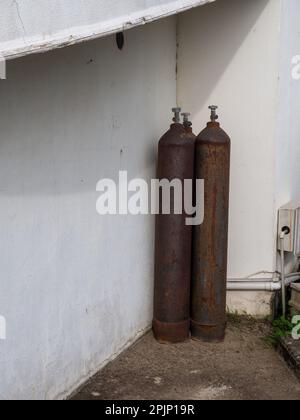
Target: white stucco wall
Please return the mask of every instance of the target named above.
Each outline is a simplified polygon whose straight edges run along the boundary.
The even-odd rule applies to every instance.
[[[292,200],[300,200],[300,166],[299,162],[300,154],[300,120],[299,116],[300,104],[300,32],[299,28],[300,4],[299,0],[284,0],[282,3],[282,34],[280,46],[280,79],[279,84],[280,90],[278,116],[278,129],[276,161],[276,204],[278,208]],[[298,55],[298,61],[297,79],[293,79],[293,69],[297,66],[291,62]]]
[[[0,341],[0,399],[26,398],[51,399],[63,396],[91,375],[148,327],[152,321],[154,224],[153,217],[100,217],[96,212],[96,185],[99,179],[109,177],[117,180],[119,170],[129,170],[129,177],[142,177],[149,179],[155,176],[155,164],[158,139],[170,123],[170,109],[176,101],[176,19],[171,18],[126,33],[126,43],[122,52],[117,49],[114,36],[108,38],[50,53],[8,62],[8,80],[0,82],[0,245],[1,265],[0,314],[7,319],[7,341]]]
[[[58,51],[8,62],[7,81],[0,81],[0,250],[1,260],[0,321],[5,315],[7,339],[0,342],[0,399],[27,398],[49,399],[63,397],[118,353],[149,326],[152,318],[154,220],[150,217],[99,217],[96,212],[96,183],[101,178],[117,178],[119,169],[129,170],[129,176],[149,179],[155,175],[155,159],[158,139],[170,122],[170,109],[176,101],[176,18],[169,19],[126,32],[125,49],[120,53],[113,37]],[[219,0],[215,3],[180,15],[178,22],[177,100],[182,107],[192,112],[195,131],[199,132],[207,124],[209,103],[218,103],[221,123],[232,139],[229,278],[241,278],[263,271],[258,277],[269,277],[276,268],[276,215],[278,207],[293,198],[299,198],[299,81],[292,81],[291,74],[291,56],[300,55],[297,17],[300,13],[298,0]],[[235,292],[228,295],[229,309],[260,315],[269,314],[271,293]],[[22,32],[20,16],[24,2],[5,2],[11,11],[9,19],[0,18],[0,32],[8,22],[14,22],[12,30]],[[28,43],[24,34],[21,44],[14,44],[15,54],[29,53],[31,45],[42,46],[40,38],[35,45]],[[81,40],[86,30],[83,14],[74,7],[73,22],[85,28],[77,40]],[[63,38],[45,24],[45,40],[49,34],[59,47]],[[11,48],[18,34],[5,32],[8,38],[0,40]],[[35,27],[23,22],[31,32],[28,39],[35,36]],[[40,7],[42,2],[34,2],[35,7]],[[59,32],[59,19],[55,23]]]
[[[299,28],[300,2],[296,0],[282,0],[282,7],[280,49],[279,78],[278,123],[276,150],[276,207],[277,209],[291,201],[300,201],[300,169],[299,165],[300,147],[299,139],[300,127],[299,113],[300,105],[300,33]],[[298,259],[292,254],[286,254],[286,271],[291,272],[298,271],[299,263]],[[280,258],[278,254],[278,266],[280,270]]]
[[[257,0],[251,1],[229,0],[219,0],[214,3],[184,14],[179,19],[178,103],[192,112],[196,133],[203,129],[209,117],[207,106],[212,103],[219,105],[220,122],[232,139],[231,197],[230,214],[229,258],[229,278],[244,278],[261,271],[272,272],[276,270],[275,233],[276,220],[275,191],[276,132],[278,95],[278,76],[280,21],[280,0]],[[239,310],[261,315],[269,313],[270,294],[244,293],[230,293],[228,301],[231,310]],[[260,274],[259,277],[271,277],[271,274]]]

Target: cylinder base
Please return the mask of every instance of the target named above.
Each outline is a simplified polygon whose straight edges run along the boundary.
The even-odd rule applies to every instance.
[[[194,341],[198,341],[214,343],[219,343],[224,341],[225,339],[226,324],[216,325],[203,325],[198,323],[194,321],[191,321],[191,330],[192,338]]]
[[[188,341],[190,338],[190,321],[188,320],[183,322],[177,323],[165,323],[155,320],[153,322],[153,330],[154,336],[157,341],[162,344],[176,344]]]

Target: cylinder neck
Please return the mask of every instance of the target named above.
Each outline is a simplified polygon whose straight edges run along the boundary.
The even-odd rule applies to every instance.
[[[170,128],[172,129],[177,128],[175,129],[180,129],[182,130],[184,128],[182,124],[180,123],[175,122],[171,124]]]
[[[211,121],[207,123],[207,127],[210,128],[218,128],[220,127],[220,123],[215,121]]]

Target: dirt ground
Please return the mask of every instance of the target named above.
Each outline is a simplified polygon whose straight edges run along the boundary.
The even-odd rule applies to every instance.
[[[72,398],[76,400],[253,400],[300,400],[300,383],[296,377],[276,351],[265,343],[264,338],[268,333],[269,327],[267,323],[250,320],[232,320],[228,326],[226,341],[221,344],[201,344],[191,341],[184,344],[169,346],[159,345],[149,333],[88,382],[77,395]]]

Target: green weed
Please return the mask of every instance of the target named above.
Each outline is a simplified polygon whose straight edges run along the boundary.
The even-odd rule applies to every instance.
[[[290,319],[288,319],[282,316],[272,322],[272,331],[269,335],[265,337],[265,342],[268,344],[276,347],[281,339],[290,336],[294,327]]]

